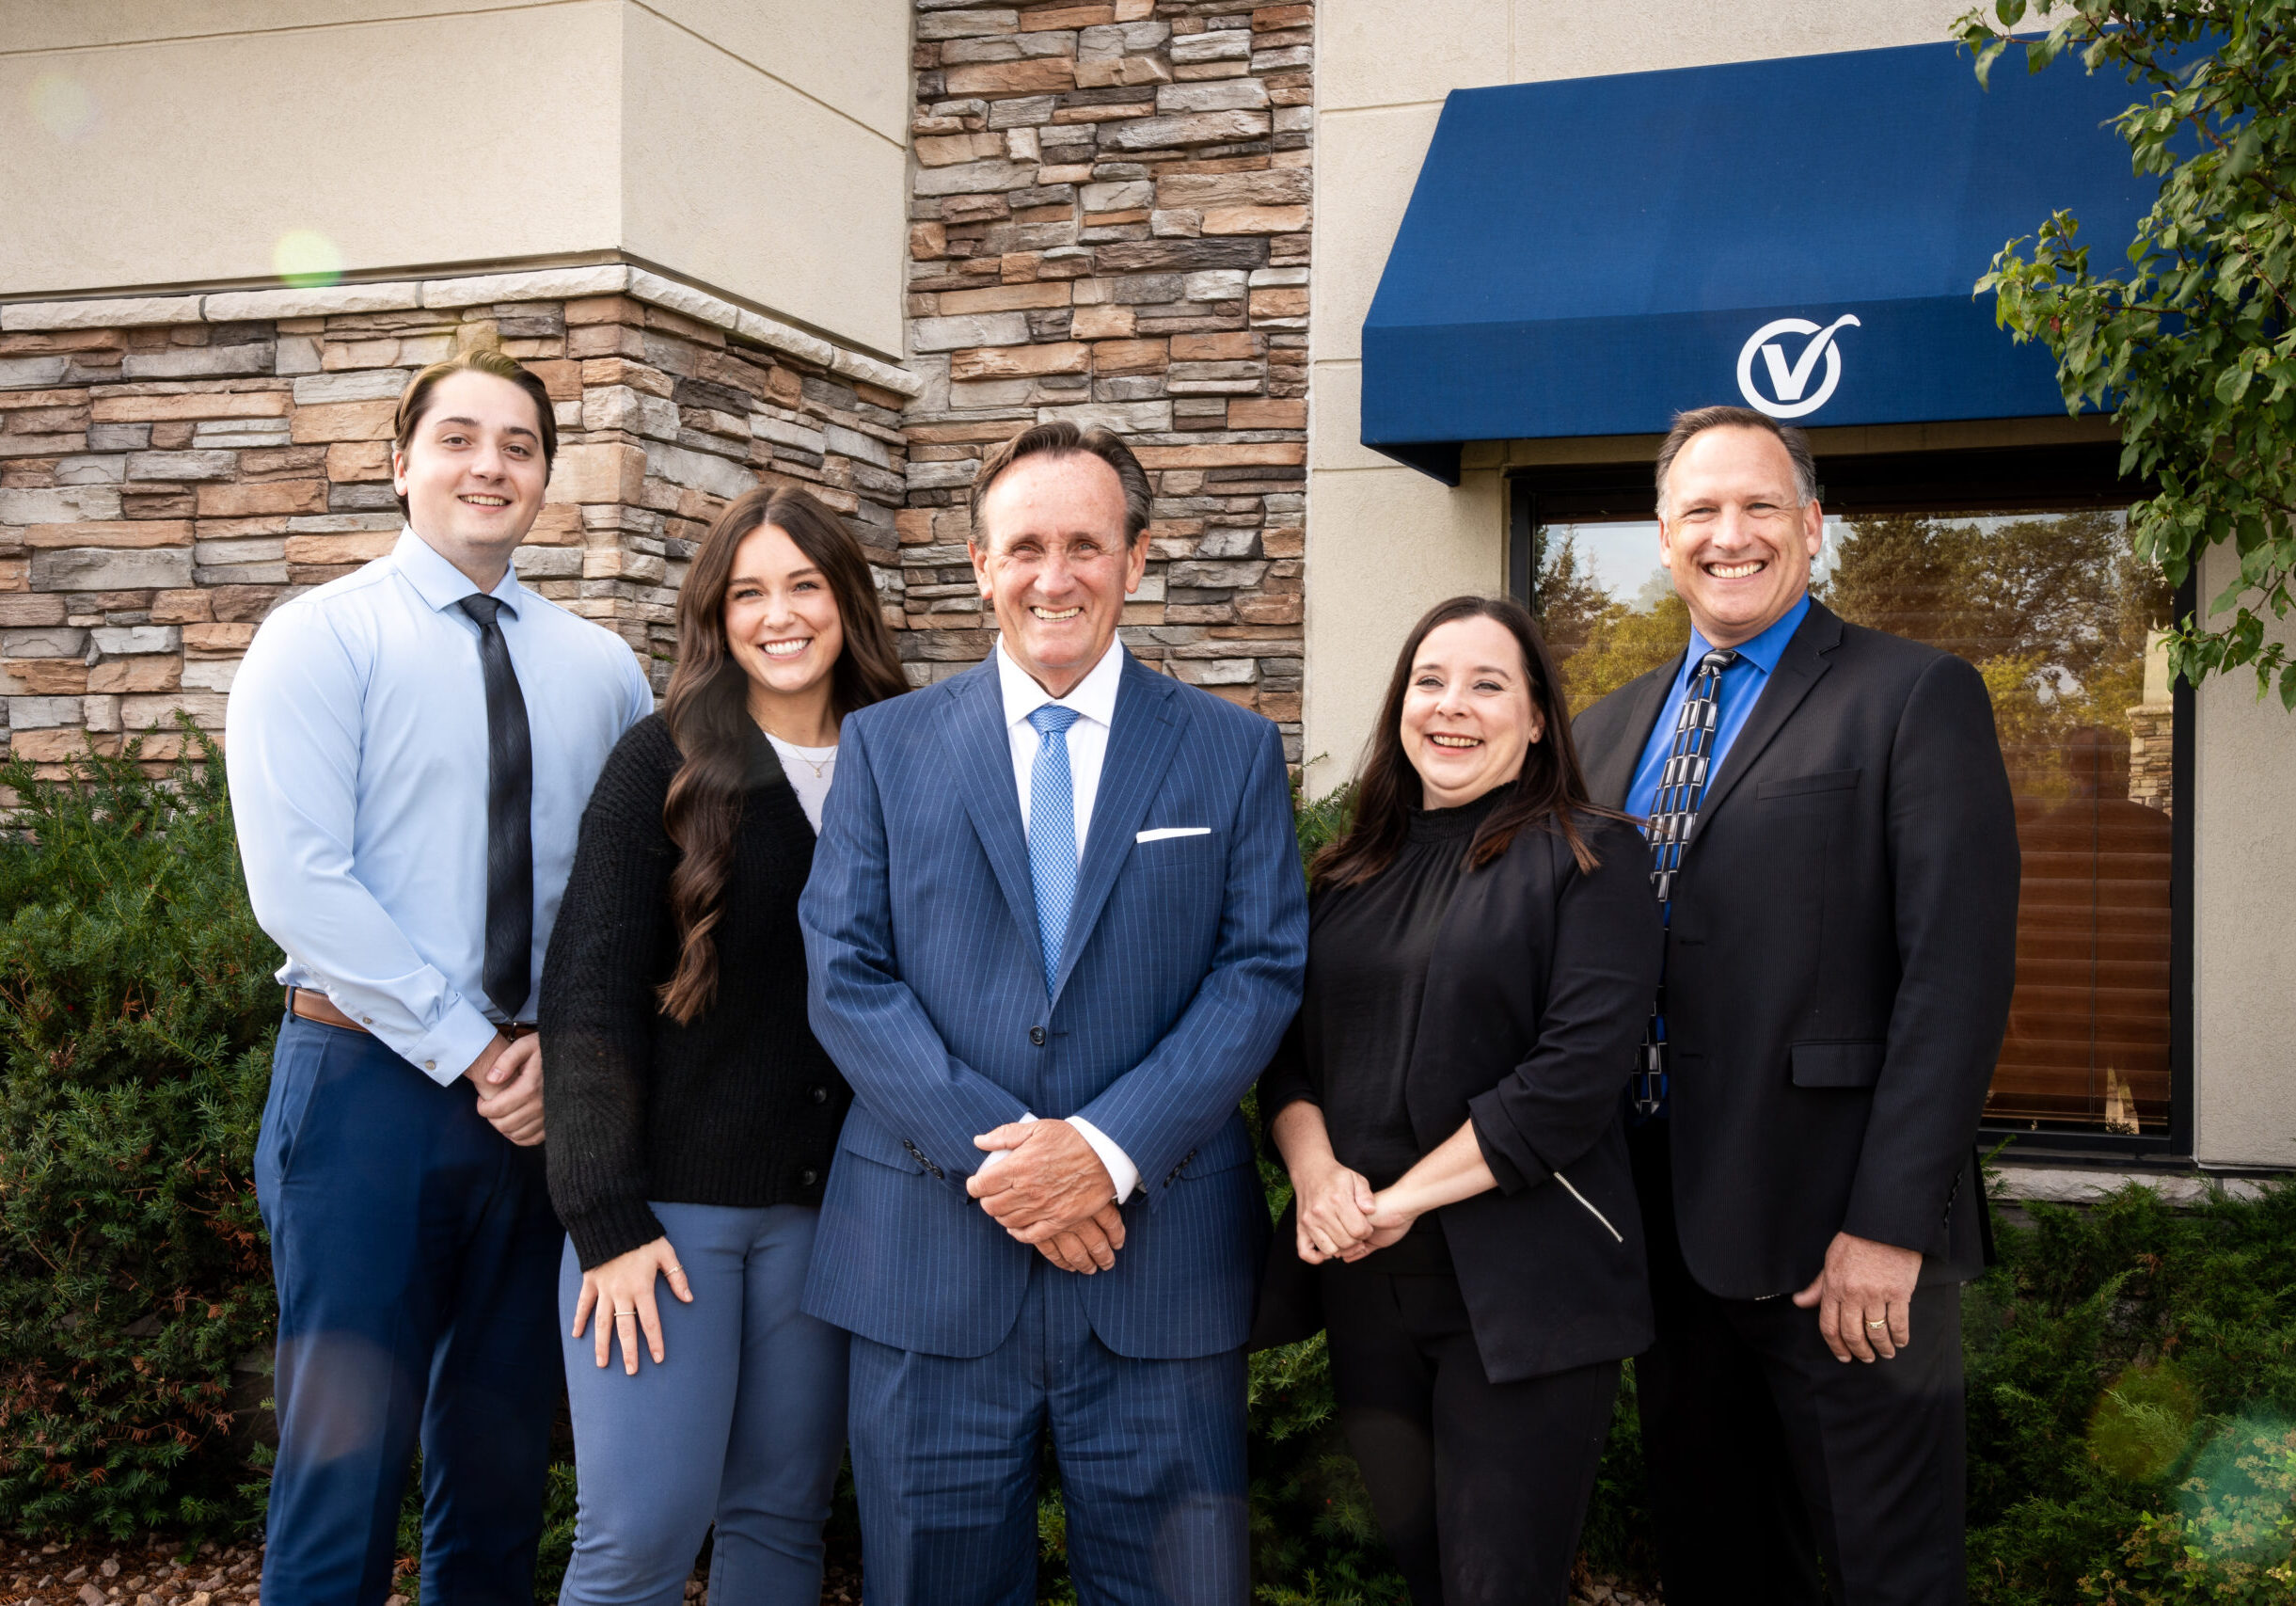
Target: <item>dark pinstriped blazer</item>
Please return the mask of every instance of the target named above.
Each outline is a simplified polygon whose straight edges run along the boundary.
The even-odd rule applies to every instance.
[[[1119,1355],[1169,1360],[1215,1354],[1244,1344],[1269,1222],[1239,1104],[1297,1010],[1307,921],[1279,735],[1265,719],[1144,668],[1127,655],[1063,954],[1049,997],[1038,947],[1032,882],[994,663],[856,712],[843,723],[839,771],[800,913],[809,956],[811,1024],[856,1091],[824,1202],[804,1308],[823,1320],[895,1347],[963,1358],[989,1354],[1011,1330],[1037,1252],[1012,1240],[963,1189],[983,1155],[972,1139],[1029,1111],[1048,1119],[1083,1115],[1138,1165],[1143,1191],[1124,1207],[1127,1239],[1113,1269],[1079,1280],[1093,1331]],[[1137,842],[1140,832],[1194,826],[1205,833]]]

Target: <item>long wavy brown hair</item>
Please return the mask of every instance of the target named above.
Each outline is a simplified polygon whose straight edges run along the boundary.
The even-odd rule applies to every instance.
[[[802,488],[759,488],[732,501],[711,526],[695,554],[676,599],[677,660],[664,703],[664,720],[683,760],[668,789],[663,814],[665,829],[681,854],[671,882],[671,901],[681,946],[676,969],[657,992],[662,1011],[686,1025],[713,1001],[719,976],[715,937],[742,811],[747,749],[757,732],[748,709],[749,677],[730,650],[725,628],[725,601],[736,555],[744,539],[764,526],[782,529],[821,572],[836,605],[843,633],[843,648],[831,670],[831,708],[837,718],[908,689],[892,635],[880,612],[868,562],[857,539],[836,515]]]
[[[1418,620],[1403,644],[1358,775],[1354,817],[1347,832],[1318,853],[1310,867],[1310,885],[1317,889],[1347,886],[1373,879],[1390,867],[1407,835],[1410,813],[1424,803],[1421,778],[1402,749],[1401,723],[1413,666],[1429,634],[1445,624],[1476,617],[1494,619],[1516,639],[1528,677],[1528,694],[1544,726],[1541,739],[1528,748],[1514,790],[1483,819],[1467,850],[1466,867],[1477,869],[1499,858],[1521,831],[1533,826],[1555,833],[1567,841],[1582,873],[1599,863],[1578,827],[1581,819],[1626,818],[1591,803],[1572,735],[1568,709],[1551,657],[1528,611],[1512,598],[1463,595],[1436,605]]]

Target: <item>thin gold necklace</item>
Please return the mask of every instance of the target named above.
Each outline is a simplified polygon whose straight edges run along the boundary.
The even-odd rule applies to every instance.
[[[791,749],[793,756],[809,767],[815,778],[824,778],[834,764],[837,757],[833,743],[828,758],[816,761],[806,755],[800,745],[780,737],[753,716],[753,723],[768,737]]]

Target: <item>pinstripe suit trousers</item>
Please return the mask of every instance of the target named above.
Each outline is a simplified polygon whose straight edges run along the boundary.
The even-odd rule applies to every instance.
[[[1117,1355],[1094,1336],[1079,1294],[1084,1279],[1036,1257],[1019,1320],[1004,1344],[984,1358],[956,1359],[906,1351],[857,1337],[852,1342],[849,1437],[864,1540],[864,1600],[868,1606],[1026,1606],[1037,1598],[1038,1445],[1049,1434],[1063,1492],[1070,1575],[1085,1606],[1243,1606],[1248,1596],[1245,1352],[1242,1348],[1191,1360],[1139,1360]]]

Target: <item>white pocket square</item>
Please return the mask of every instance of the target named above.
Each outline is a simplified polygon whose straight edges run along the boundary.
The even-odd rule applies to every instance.
[[[1147,843],[1172,838],[1210,835],[1210,827],[1167,827],[1140,831],[1135,837],[1136,843]]]

